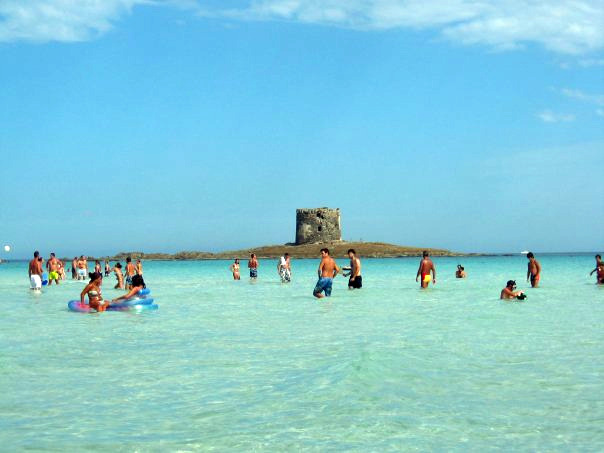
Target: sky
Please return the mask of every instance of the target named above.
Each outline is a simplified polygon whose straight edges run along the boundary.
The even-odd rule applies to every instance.
[[[511,252],[604,251],[604,3],[600,1],[547,1],[289,0],[204,1],[200,0],[0,0],[0,243],[12,246],[10,254],[0,250],[0,258],[25,258],[38,248],[42,253],[103,255],[125,251],[170,252],[185,250],[219,251],[294,241],[296,208],[340,207],[344,239],[387,242],[468,252]]]

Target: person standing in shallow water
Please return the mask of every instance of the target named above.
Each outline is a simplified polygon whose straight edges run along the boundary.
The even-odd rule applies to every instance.
[[[28,276],[29,274],[31,289],[34,290],[41,290],[42,284],[41,278],[43,273],[42,261],[39,255],[39,251],[34,251],[34,257],[29,263]]]
[[[602,261],[601,255],[599,254],[595,256],[596,266],[590,273],[589,275],[592,276],[595,271],[597,278],[596,284],[600,284],[604,283],[604,280],[602,280],[603,275],[602,274],[602,268],[604,267],[604,263]]]
[[[353,249],[349,249],[347,253],[350,259],[350,267],[343,269],[351,272],[347,273],[343,273],[343,276],[350,276],[348,284],[348,289],[361,289],[362,287],[361,264],[360,260],[356,254],[356,251]]]
[[[329,251],[326,247],[321,250],[321,261],[319,265],[318,274],[319,279],[313,291],[313,295],[317,298],[329,297],[331,296],[333,280],[340,270],[337,264],[330,255]]]
[[[289,254],[285,253],[279,260],[277,267],[278,273],[281,279],[281,283],[287,283],[291,282],[291,262]]]
[[[256,280],[258,275],[257,273],[257,269],[259,265],[259,263],[255,254],[253,253],[252,253],[249,261],[248,262],[248,266],[250,273],[250,277],[252,280]]]
[[[531,280],[530,281],[532,289],[538,287],[540,281],[541,271],[541,266],[539,262],[535,258],[533,253],[529,252],[527,255],[527,259],[529,260],[528,264],[527,277],[527,281]]]
[[[240,264],[239,259],[235,259],[233,264],[231,264],[230,269],[232,273],[234,281],[235,280],[239,280],[241,279],[240,274]]]
[[[423,251],[423,257],[420,263],[417,273],[416,278],[416,283],[421,276],[420,284],[423,289],[428,287],[431,280],[434,286],[436,283],[436,273],[434,264],[430,258],[428,251]]]

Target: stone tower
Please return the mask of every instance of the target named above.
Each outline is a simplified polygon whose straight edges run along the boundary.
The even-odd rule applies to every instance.
[[[296,209],[296,245],[318,243],[337,241],[341,241],[341,236],[340,213],[339,209],[319,208],[314,209]]]

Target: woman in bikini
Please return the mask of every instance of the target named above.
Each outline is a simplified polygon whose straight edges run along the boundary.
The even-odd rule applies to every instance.
[[[239,259],[235,259],[234,263],[230,266],[230,269],[232,272],[234,280],[240,280],[240,268]]]
[[[98,272],[89,273],[90,281],[86,286],[81,293],[81,304],[85,304],[85,296],[88,295],[88,304],[90,307],[98,312],[102,312],[105,311],[110,302],[108,301],[104,301],[102,295],[101,291],[102,279],[102,274]]]

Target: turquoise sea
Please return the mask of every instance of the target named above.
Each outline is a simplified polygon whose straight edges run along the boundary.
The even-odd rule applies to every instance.
[[[0,450],[5,451],[306,451],[604,451],[604,289],[587,275],[594,266],[593,255],[537,256],[543,267],[542,288],[529,290],[526,302],[500,302],[499,293],[507,279],[517,279],[520,288],[525,288],[526,257],[505,257],[436,258],[437,285],[421,292],[414,280],[419,258],[363,260],[364,289],[350,293],[342,276],[335,281],[332,298],[318,301],[312,297],[318,260],[293,260],[293,283],[281,285],[276,272],[276,260],[262,260],[257,283],[232,280],[226,261],[171,262],[145,262],[145,279],[159,307],[157,312],[84,314],[67,312],[66,301],[77,298],[83,283],[70,281],[35,294],[28,289],[27,263],[0,263]],[[465,266],[469,278],[457,281],[453,275],[458,261]],[[112,275],[104,285],[105,297],[117,296]]]

